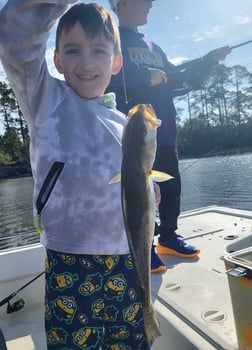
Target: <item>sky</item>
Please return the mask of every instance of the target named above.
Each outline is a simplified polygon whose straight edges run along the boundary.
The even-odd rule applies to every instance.
[[[169,59],[176,63],[183,59],[191,59],[199,57],[205,54],[209,51],[218,47],[228,45],[232,46],[252,39],[252,0],[172,0],[157,0],[153,2],[153,6],[149,15],[147,25],[140,27],[139,30],[143,32],[149,40],[153,41],[161,47]],[[228,66],[239,64],[245,66],[252,72],[252,44],[233,50],[224,62]],[[49,68],[52,74],[55,74],[53,67],[52,59],[55,31],[53,31],[48,42],[48,50],[47,55]],[[98,3],[110,9],[107,0],[99,0]],[[0,79],[6,77],[0,65]],[[5,0],[0,0],[0,8],[2,8],[7,1]]]
[[[252,0],[162,0],[153,1],[153,6],[149,15],[147,24],[138,29],[145,34],[148,39],[153,41],[161,47],[169,59],[174,63],[180,62],[181,60],[197,58],[216,48],[227,45],[232,46],[252,39]],[[223,63],[228,66],[238,65],[242,65],[248,68],[252,73],[252,44],[247,45],[233,50]],[[52,60],[54,45],[55,29],[51,34],[48,43],[46,55],[49,69],[52,75],[57,75]],[[107,0],[99,0],[98,3],[110,9],[109,5]],[[5,79],[5,74],[0,64],[0,80]],[[7,0],[0,0],[0,10],[4,5]]]

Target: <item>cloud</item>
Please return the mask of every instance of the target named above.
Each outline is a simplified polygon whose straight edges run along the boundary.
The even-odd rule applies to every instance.
[[[236,16],[235,18],[235,22],[238,24],[242,24],[242,25],[251,23],[251,18],[249,16],[245,15],[243,16]]]
[[[5,80],[6,76],[5,72],[4,71],[3,67],[1,63],[1,60],[0,62],[0,81],[1,81]]]
[[[48,67],[48,69],[51,75],[57,78],[62,80],[63,79],[63,75],[58,73],[55,67],[53,60],[54,49],[52,48],[48,48],[46,51],[46,59]]]
[[[175,58],[169,58],[169,61],[175,65],[179,65],[189,60],[187,59],[189,58],[183,57],[177,57]]]
[[[201,32],[193,33],[192,35],[193,41],[196,42],[200,42],[204,40],[212,39],[218,37],[222,32],[224,28],[223,26],[217,25],[215,26],[214,26],[209,30],[204,31],[206,32],[199,33]]]

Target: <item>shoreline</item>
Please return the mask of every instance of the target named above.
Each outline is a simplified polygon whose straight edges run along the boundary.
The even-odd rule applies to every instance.
[[[28,177],[32,176],[32,173],[30,164],[27,160],[22,162],[12,162],[8,164],[2,165],[0,163],[0,180],[14,179],[17,178]],[[248,147],[244,148],[223,150],[214,149],[211,151],[204,153],[200,153],[188,155],[179,155],[179,160],[184,160],[201,158],[205,158],[219,156],[225,156],[240,155],[248,153],[252,153],[252,148]]]
[[[25,177],[32,176],[32,173],[30,163],[26,161],[22,162],[14,162],[4,165],[0,165],[0,180],[10,179],[15,178]]]

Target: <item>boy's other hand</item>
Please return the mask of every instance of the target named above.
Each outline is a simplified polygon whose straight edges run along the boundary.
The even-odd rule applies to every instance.
[[[153,86],[158,85],[162,83],[166,83],[167,81],[167,77],[166,73],[159,69],[149,68],[150,74],[151,75],[150,80],[150,85]]]
[[[159,185],[157,183],[153,182],[154,191],[155,195],[155,199],[156,207],[158,207],[161,201],[161,194]]]

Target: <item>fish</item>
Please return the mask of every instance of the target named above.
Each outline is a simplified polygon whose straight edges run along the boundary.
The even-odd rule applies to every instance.
[[[159,324],[155,314],[151,298],[150,268],[151,250],[154,232],[156,209],[153,181],[166,181],[173,178],[168,174],[152,170],[156,152],[156,130],[161,125],[161,121],[157,117],[154,110],[151,105],[144,104],[140,104],[135,106],[129,111],[127,121],[124,128],[122,138],[122,156],[121,173],[111,180],[111,183],[116,182],[121,180],[121,198],[123,215],[129,248],[136,274],[137,285],[137,289],[142,306],[145,331],[148,343],[151,346],[156,338],[161,335]]]

